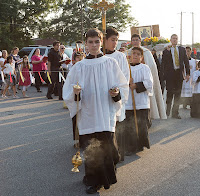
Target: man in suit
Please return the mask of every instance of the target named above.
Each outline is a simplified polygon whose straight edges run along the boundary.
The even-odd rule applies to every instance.
[[[179,104],[181,93],[182,85],[184,77],[188,83],[190,76],[189,61],[186,54],[185,48],[181,47],[182,46],[177,46],[178,40],[178,36],[175,34],[173,34],[170,39],[172,46],[170,46],[166,49],[163,52],[162,61],[162,65],[164,73],[164,80],[166,80],[167,98],[167,108],[166,112],[168,117],[170,115],[171,107],[173,98],[174,98],[174,102],[172,110],[172,117],[174,118],[181,119],[181,118],[178,111],[179,109]],[[184,76],[184,68],[186,72],[186,76]]]

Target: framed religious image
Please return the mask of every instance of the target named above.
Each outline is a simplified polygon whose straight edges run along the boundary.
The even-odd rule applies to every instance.
[[[151,26],[142,26],[144,27],[139,27],[139,35],[140,35],[142,39],[148,37],[148,38],[152,37],[152,31]]]
[[[157,36],[155,37],[160,37],[160,34],[159,25],[148,25],[150,26],[145,26],[131,27],[131,35],[135,34],[139,34],[142,38],[143,39],[147,37],[149,38],[152,37]]]

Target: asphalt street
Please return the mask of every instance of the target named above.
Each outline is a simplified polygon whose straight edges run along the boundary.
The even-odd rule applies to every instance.
[[[67,109],[63,109],[63,101],[58,101],[58,96],[51,100],[47,100],[45,96],[47,90],[46,86],[42,88],[43,93],[37,93],[34,87],[29,87],[27,94],[31,98],[25,98],[15,99],[11,98],[5,99],[0,98],[0,196],[83,196],[87,195],[82,180],[84,173],[84,169],[83,164],[80,168],[80,173],[71,173],[72,166],[71,159],[76,152],[73,147],[72,132],[72,123]],[[132,156],[126,157],[124,162],[118,165],[117,176],[118,182],[108,190],[101,189],[96,195],[105,196],[136,196],[140,195],[145,196],[200,196],[200,120],[190,118],[190,110],[181,108],[180,109],[181,120],[169,118],[168,120],[153,120],[152,128],[149,131],[151,146],[150,150],[145,149],[144,151]],[[21,91],[17,94],[22,97]]]

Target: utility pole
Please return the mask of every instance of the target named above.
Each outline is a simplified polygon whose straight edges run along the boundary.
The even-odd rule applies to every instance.
[[[182,20],[183,12],[181,12],[181,16],[180,27],[180,44],[182,47]]]
[[[192,14],[192,49],[194,45],[194,12],[190,13]]]

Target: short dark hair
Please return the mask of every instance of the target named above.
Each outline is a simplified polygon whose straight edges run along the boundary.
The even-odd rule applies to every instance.
[[[198,64],[197,64],[200,69],[200,62],[199,60]]]
[[[75,60],[77,56],[81,56],[81,53],[79,52],[75,52],[73,56],[73,60]]]
[[[177,34],[173,34],[172,33],[171,38],[174,36],[178,36],[177,37],[179,36]]]
[[[53,44],[54,47],[56,44],[60,44],[60,41],[54,41]]]
[[[79,40],[77,41],[75,42],[77,43],[84,43],[80,40]]]
[[[89,29],[86,34],[85,36],[86,42],[88,38],[91,37],[99,37],[102,41],[103,39],[103,35],[101,31],[96,28],[92,28],[94,29]]]
[[[136,37],[140,39],[141,41],[141,36],[138,34],[134,34],[131,36],[131,40]]]
[[[111,27],[107,29],[106,32],[106,39],[107,39],[114,35],[118,37],[119,37],[119,33],[118,32],[115,28]]]
[[[35,54],[36,50],[40,50],[41,49],[37,48],[35,49],[33,54]]]
[[[12,56],[8,56],[6,62],[7,60],[7,64],[11,58],[12,61],[13,57]]]
[[[191,47],[187,46],[186,49],[189,49],[191,51],[192,50]]]
[[[132,50],[133,51],[137,50],[138,51],[142,54],[140,55],[143,56],[143,49],[140,47],[133,47]]]

